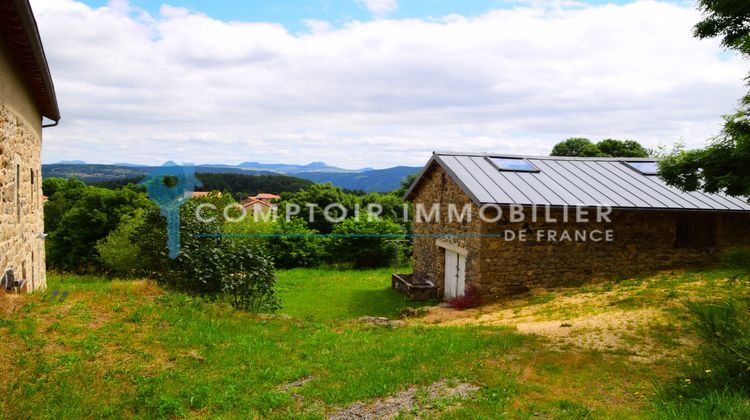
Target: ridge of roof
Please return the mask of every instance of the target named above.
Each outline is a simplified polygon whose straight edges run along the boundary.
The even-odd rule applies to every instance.
[[[591,161],[615,161],[619,162],[626,161],[636,161],[651,162],[658,161],[658,158],[652,157],[641,158],[637,157],[580,157],[558,156],[534,155],[521,155],[502,153],[480,152],[473,153],[467,152],[433,151],[433,155],[444,156],[457,156],[480,157],[498,157],[522,159],[537,160],[558,160]]]

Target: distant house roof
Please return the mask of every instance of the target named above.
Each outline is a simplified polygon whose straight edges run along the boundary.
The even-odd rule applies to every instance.
[[[258,199],[252,198],[242,203],[242,207],[247,208],[256,204],[259,204],[268,207],[272,207],[272,204],[271,204],[266,201],[265,201]]]
[[[261,200],[266,199],[278,199],[282,198],[278,195],[266,193],[262,193],[258,194],[253,198]]]
[[[195,191],[191,192],[191,197],[204,197],[208,196],[213,192],[204,192],[198,191]],[[221,193],[219,192],[215,193],[219,196],[221,196]]]
[[[23,76],[28,84],[33,97],[43,116],[55,121],[60,120],[60,115],[54,87],[34,17],[28,0],[5,0],[0,2],[0,33],[11,57],[19,67]]]
[[[745,200],[720,194],[709,194],[701,192],[685,192],[668,185],[651,171],[656,159],[632,158],[585,158],[505,155],[501,154],[435,152],[423,170],[405,194],[405,200],[412,197],[423,176],[435,165],[441,166],[472,200],[476,204],[505,204],[563,206],[610,206],[615,208],[733,211],[750,211],[750,204]]]

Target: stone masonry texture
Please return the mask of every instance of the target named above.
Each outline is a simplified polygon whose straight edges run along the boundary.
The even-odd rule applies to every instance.
[[[596,222],[595,212],[590,211],[588,223],[576,223],[574,211],[569,211],[569,220],[565,223],[561,209],[550,209],[550,215],[556,222],[546,221],[544,208],[539,210],[537,220],[532,222],[531,209],[525,209],[525,222],[511,223],[508,217],[508,208],[503,208],[503,217],[493,222],[480,221],[479,209],[445,171],[437,164],[433,162],[413,196],[414,209],[419,205],[429,210],[435,203],[439,205],[441,219],[428,222],[415,213],[414,233],[420,236],[414,238],[413,257],[414,275],[434,282],[438,288],[439,297],[443,295],[445,250],[439,244],[449,243],[466,250],[466,285],[474,285],[485,298],[500,298],[540,288],[577,285],[597,279],[608,280],[666,269],[699,267],[717,263],[724,249],[750,245],[750,214],[711,212],[691,215],[679,211],[613,210],[609,216],[610,222]],[[685,218],[696,223],[711,223],[715,238],[710,247],[682,247],[677,244],[678,219],[685,224]],[[575,240],[575,231],[607,231],[611,231],[612,241]],[[470,205],[471,221],[448,221],[448,206],[451,202],[459,210],[466,204]],[[526,241],[506,240],[501,236],[505,231],[526,233]],[[554,231],[558,239],[567,231],[572,240],[547,241],[548,231]],[[483,236],[459,236],[476,233]],[[486,215],[491,217],[494,212],[488,211]],[[538,241],[537,234],[545,234]],[[448,234],[458,236],[439,236]]]

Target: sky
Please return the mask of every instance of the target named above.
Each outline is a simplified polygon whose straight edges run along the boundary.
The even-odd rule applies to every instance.
[[[166,161],[235,164],[246,161],[297,163],[320,161],[344,168],[422,166],[434,150],[518,154],[548,154],[554,144],[569,137],[636,139],[648,147],[671,147],[677,143],[697,148],[721,130],[722,115],[733,112],[746,89],[743,80],[750,66],[738,56],[721,48],[717,40],[696,40],[691,28],[701,17],[690,1],[471,0],[310,0],[269,1],[147,0],[31,0],[56,88],[62,119],[59,126],[44,131],[43,161],[78,160],[94,163],[160,164]]]

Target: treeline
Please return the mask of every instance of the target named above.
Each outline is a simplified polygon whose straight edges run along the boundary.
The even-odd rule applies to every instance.
[[[238,202],[231,194],[212,194],[206,198],[192,199],[189,203],[207,201],[216,207],[216,211],[208,215],[222,222],[214,230],[232,235],[228,241],[246,242],[263,249],[278,267],[314,266],[326,263],[367,267],[388,265],[392,260],[397,247],[394,241],[410,230],[410,224],[403,220],[406,205],[402,199],[403,189],[389,193],[354,194],[328,184],[311,184],[297,191],[279,191],[277,186],[257,185],[253,192],[263,191],[280,192],[282,197],[278,204],[278,220],[255,220],[251,213],[243,221],[227,220],[222,208]],[[152,264],[155,253],[166,250],[166,241],[154,242],[150,239],[144,242],[143,238],[166,234],[166,222],[158,208],[147,196],[143,187],[133,183],[112,189],[86,184],[75,179],[44,179],[43,190],[49,198],[45,206],[45,226],[49,235],[46,242],[48,266],[53,269],[82,272],[108,272],[117,276],[154,275],[164,263]],[[195,222],[196,214],[188,212],[182,218],[182,239],[200,234],[209,227]],[[337,206],[330,215],[343,218],[336,222],[326,219],[323,209],[332,204]],[[294,206],[305,210],[294,213],[290,220],[285,220],[286,212]],[[211,174],[206,180],[223,177],[230,174]],[[405,253],[409,245],[402,242],[398,247]],[[368,217],[367,211],[379,212],[378,217]],[[313,219],[309,220],[309,207],[313,205]],[[275,176],[260,178],[278,180]],[[252,175],[238,178],[258,178]],[[335,234],[326,238],[321,234]],[[154,228],[162,234],[153,233]],[[301,186],[293,183],[294,189]]]
[[[196,189],[200,191],[225,191],[229,192],[238,199],[263,193],[279,194],[283,192],[296,192],[309,187],[313,185],[313,182],[304,179],[286,175],[249,175],[229,173],[199,173],[195,175],[204,184]]]
[[[231,194],[235,199],[239,200],[262,193],[279,194],[283,192],[296,192],[312,186],[313,182],[304,179],[286,175],[253,175],[229,173],[197,173],[196,176],[203,184],[195,190],[202,191],[218,191]],[[144,176],[133,177],[95,182],[90,185],[108,189],[118,189],[130,185],[137,185],[143,180]]]

